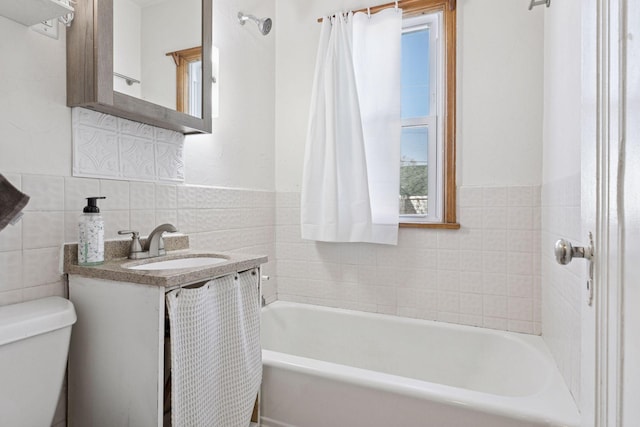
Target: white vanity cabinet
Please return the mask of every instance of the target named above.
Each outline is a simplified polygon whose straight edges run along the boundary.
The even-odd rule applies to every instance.
[[[73,427],[152,427],[163,427],[163,413],[165,393],[165,294],[170,288],[160,286],[91,278],[70,273],[69,278],[69,296],[76,309],[78,320],[72,332],[69,360],[68,395],[68,426]],[[257,287],[260,280],[259,266],[253,270]]]

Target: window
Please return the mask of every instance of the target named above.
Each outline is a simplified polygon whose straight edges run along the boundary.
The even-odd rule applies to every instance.
[[[197,117],[202,117],[202,48],[200,46],[192,48],[165,54],[172,57],[176,65],[176,110]]]
[[[410,227],[458,228],[455,212],[455,4],[449,0],[424,0],[407,2],[405,7],[401,2],[404,12],[402,43],[402,125],[399,209],[401,226]]]
[[[440,175],[442,168],[441,152],[438,148],[442,145],[441,118],[442,103],[440,93],[441,61],[439,57],[440,50],[438,44],[440,40],[439,27],[440,13],[404,19],[403,23],[402,48],[402,122],[400,184],[400,210],[401,220],[405,222],[442,222],[441,188],[442,182]]]

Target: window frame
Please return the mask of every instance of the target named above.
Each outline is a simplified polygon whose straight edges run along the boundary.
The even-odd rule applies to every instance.
[[[399,227],[460,229],[460,226],[456,219],[456,142],[455,138],[456,130],[456,0],[405,0],[398,3],[403,10],[403,18],[405,19],[425,14],[441,12],[442,38],[440,45],[442,50],[441,57],[443,61],[442,74],[443,102],[441,118],[443,136],[442,141],[442,191],[442,220],[438,222],[403,222],[401,217]],[[390,6],[386,4],[376,8],[371,8],[371,14]]]
[[[176,110],[190,115],[190,103],[189,96],[190,90],[189,67],[190,64],[195,62],[202,61],[202,46],[197,46],[195,47],[167,53],[166,56],[171,56],[173,59],[176,66]]]

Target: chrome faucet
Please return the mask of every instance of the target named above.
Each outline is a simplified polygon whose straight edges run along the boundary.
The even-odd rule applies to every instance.
[[[139,232],[135,231],[125,230],[118,231],[119,235],[132,234],[132,240],[128,259],[142,259],[161,256],[166,254],[164,243],[162,236],[164,232],[177,232],[178,230],[171,224],[166,223],[158,226],[150,233],[145,243],[144,247],[140,244],[139,237]]]
[[[163,232],[177,232],[178,230],[171,224],[167,223],[158,226],[150,233],[144,245],[143,250],[148,252],[148,257],[155,257],[167,254],[164,248],[164,242],[162,236]]]

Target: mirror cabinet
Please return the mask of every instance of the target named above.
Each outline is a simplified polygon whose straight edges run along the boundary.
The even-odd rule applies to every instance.
[[[67,29],[67,105],[71,107],[83,107],[135,121],[188,134],[211,132],[212,20],[212,0],[190,0],[192,8],[183,0],[79,0],[75,6],[75,16],[72,26]],[[194,14],[180,16],[190,10]],[[134,30],[122,30],[133,26]],[[201,24],[199,34],[197,23]]]

